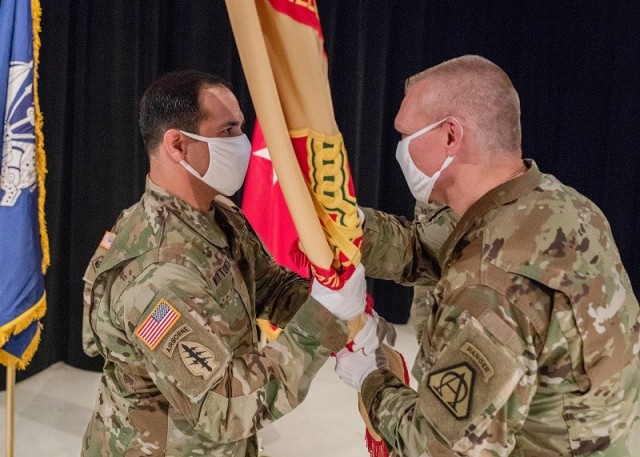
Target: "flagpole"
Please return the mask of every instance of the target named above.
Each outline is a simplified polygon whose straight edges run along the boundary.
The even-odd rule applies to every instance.
[[[6,405],[6,417],[5,440],[5,457],[14,457],[14,392],[16,373],[16,368],[13,366],[7,366],[6,371],[6,392],[7,396]]]
[[[333,254],[326,239],[306,184],[299,168],[286,123],[266,47],[261,30],[261,26],[254,0],[225,0],[236,43],[257,116],[260,120],[263,132],[282,191],[302,244],[303,251],[314,265],[327,269],[332,268]]]

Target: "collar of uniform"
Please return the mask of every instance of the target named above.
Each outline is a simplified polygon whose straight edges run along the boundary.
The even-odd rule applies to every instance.
[[[190,205],[178,197],[172,194],[162,187],[152,182],[147,175],[145,193],[150,195],[158,202],[169,210],[173,214],[195,230],[199,234],[218,247],[227,247],[228,243],[226,237],[220,228],[213,222],[212,223],[215,210],[212,205],[212,209],[205,212],[199,210]]]
[[[485,194],[467,210],[445,242],[439,254],[439,263],[445,269],[449,267],[451,256],[459,242],[466,236],[477,221],[490,211],[515,200],[525,195],[539,185],[541,178],[541,174],[535,162],[531,159],[522,159],[528,169],[523,175],[508,181],[496,187]]]

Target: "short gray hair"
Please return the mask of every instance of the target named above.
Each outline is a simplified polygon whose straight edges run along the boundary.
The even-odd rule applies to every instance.
[[[489,151],[497,150],[519,152],[521,148],[520,100],[516,90],[506,73],[497,65],[485,58],[475,55],[466,55],[449,60],[427,69],[407,79],[405,83],[406,88],[426,78],[435,82],[440,107],[428,107],[439,111],[438,116],[462,114],[477,127],[478,141]]]

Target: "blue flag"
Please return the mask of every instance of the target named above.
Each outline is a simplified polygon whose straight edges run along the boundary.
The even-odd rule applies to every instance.
[[[22,369],[29,363],[37,347],[40,337],[40,319],[46,311],[46,298],[44,286],[44,273],[49,262],[48,242],[44,220],[44,175],[46,171],[42,133],[42,116],[39,109],[37,95],[37,69],[39,45],[40,7],[38,0],[1,0],[0,5],[0,108],[3,114],[3,141],[0,183],[0,363]]]

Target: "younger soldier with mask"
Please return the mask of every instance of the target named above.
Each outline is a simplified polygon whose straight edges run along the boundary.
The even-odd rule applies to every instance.
[[[226,83],[215,76],[195,71],[169,73],[153,83],[142,97],[139,122],[151,165],[144,195],[136,205],[123,212],[94,255],[85,275],[84,343],[87,354],[104,356],[105,364],[94,412],[84,437],[82,456],[257,456],[256,431],[296,407],[305,398],[312,379],[331,352],[343,348],[349,335],[345,322],[364,312],[366,284],[361,266],[340,291],[329,291],[316,283],[309,298],[308,282],[275,263],[238,209],[227,198],[242,186],[251,147],[241,129],[244,119],[236,99]],[[255,320],[260,316],[285,329],[277,340],[260,350]]]
[[[441,249],[418,242],[417,228],[380,212],[364,209],[363,261],[368,274],[410,285],[420,283],[441,264],[441,276],[433,291],[434,304],[422,323],[421,342],[414,371],[420,385],[417,392],[406,386],[384,367],[381,354],[340,351],[335,369],[344,381],[361,391],[364,404],[376,431],[402,456],[567,456],[590,455],[617,457],[637,455],[640,448],[640,331],[639,308],[605,217],[596,205],[552,176],[540,172],[533,160],[522,159],[519,97],[510,80],[498,66],[478,56],[465,56],[442,63],[410,78],[394,126],[403,136],[396,154],[412,193],[420,202],[440,201],[461,217]]]

